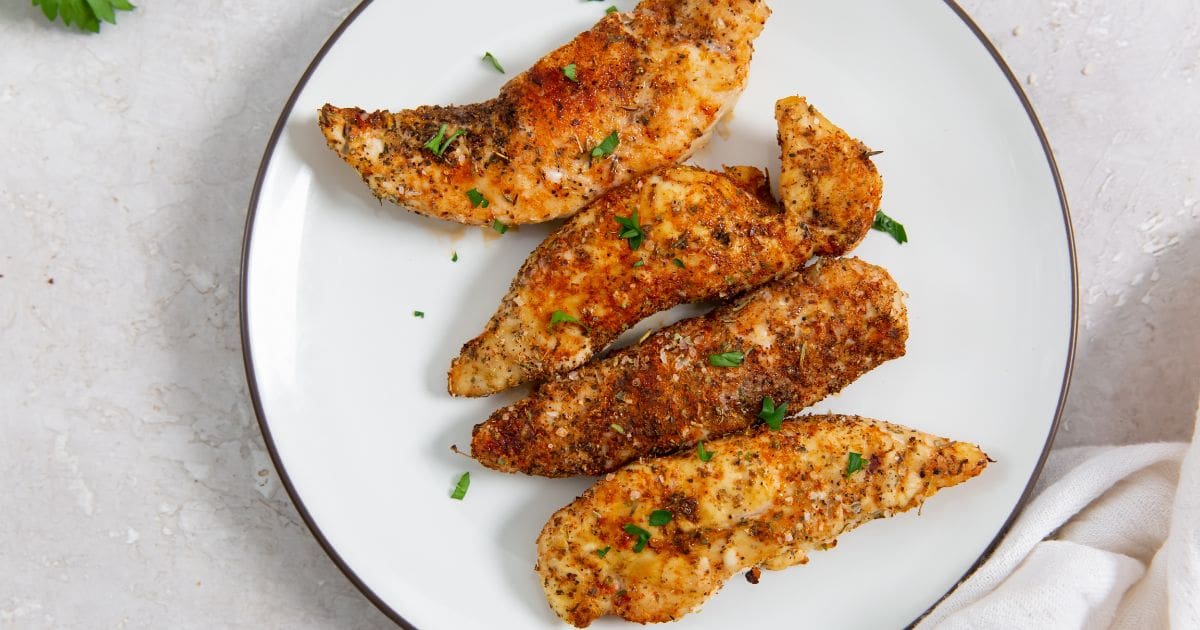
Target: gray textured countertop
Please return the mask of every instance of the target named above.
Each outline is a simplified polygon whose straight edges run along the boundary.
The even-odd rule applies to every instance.
[[[0,627],[386,627],[389,623],[340,574],[307,531],[279,485],[249,407],[241,360],[236,301],[241,231],[256,167],[280,107],[316,50],[354,4],[354,0],[149,2],[95,38],[50,25],[23,1],[0,3],[0,118],[7,127],[0,155],[0,555]],[[1073,209],[1079,251],[1082,315],[1076,373],[1059,446],[1187,438],[1200,388],[1200,234],[1200,121],[1200,4],[1190,0],[1143,3],[1031,0],[1000,3],[963,2],[1021,77],[1056,150]]]

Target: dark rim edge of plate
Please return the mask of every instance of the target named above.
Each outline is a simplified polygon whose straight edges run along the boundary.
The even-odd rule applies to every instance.
[[[1008,532],[1030,499],[1053,445],[1064,411],[1070,387],[1077,347],[1079,316],[1078,263],[1075,239],[1069,204],[1059,169],[1046,133],[1027,95],[1009,66],[995,45],[963,8],[954,0],[942,0],[972,32],[988,52],[1007,79],[1024,108],[1041,144],[1056,187],[1062,212],[1071,270],[1071,298],[1070,335],[1066,362],[1061,389],[1054,416],[1045,444],[1028,482],[1012,511],[993,539],[972,566],[957,580],[953,586],[919,616],[909,624],[909,628],[914,627],[976,571],[989,558]]]
[[[329,51],[349,27],[374,0],[362,0],[334,31],[314,57],[292,91],[275,125],[261,160],[250,199],[244,228],[239,279],[239,322],[244,367],[253,408],[267,449],[285,490],[304,523],[327,555],[344,575],[376,608],[401,627],[410,630],[418,630],[381,598],[358,576],[327,539],[304,504],[290,478],[275,446],[259,393],[253,359],[251,355],[247,313],[248,258],[259,199],[270,160],[297,100],[313,73]],[[1071,269],[1071,329],[1063,381],[1053,421],[1042,452],[1025,488],[1009,516],[980,556],[953,586],[908,626],[914,626],[987,560],[1013,524],[1028,501],[1051,450],[1064,410],[1074,365],[1078,331],[1078,265],[1073,225],[1061,175],[1044,129],[1027,96],[997,48],[955,0],[942,0],[977,38],[1006,77],[1025,110],[1041,144],[1056,187],[1063,216]]]

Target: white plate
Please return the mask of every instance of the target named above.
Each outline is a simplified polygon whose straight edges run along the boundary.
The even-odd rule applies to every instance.
[[[465,103],[492,96],[504,81],[597,20],[609,4],[563,0],[364,2],[331,39],[295,90],[269,145],[249,213],[243,274],[243,337],[254,403],[281,476],[307,523],[350,578],[395,620],[422,628],[558,628],[533,571],[535,538],[546,518],[587,486],[587,480],[557,481],[493,473],[448,449],[469,443],[470,428],[516,394],[480,400],[455,400],[446,395],[445,371],[460,345],[482,329],[526,254],[547,234],[547,227],[523,228],[497,238],[377,204],[355,173],[325,147],[314,114],[322,103],[396,109],[430,103]],[[971,569],[1006,526],[1031,485],[1053,435],[1073,354],[1076,298],[1071,231],[1052,160],[1026,102],[995,52],[953,5],[937,0],[773,1],[774,14],[758,42],[749,84],[725,139],[718,138],[696,159],[702,164],[778,164],[772,103],[782,95],[803,94],[835,122],[885,153],[876,159],[885,178],[884,210],[904,223],[912,241],[903,247],[874,232],[855,254],[889,269],[910,297],[911,336],[907,356],[872,372],[817,409],[867,415],[981,444],[996,461],[979,479],[941,493],[917,513],[869,524],[843,537],[836,551],[814,554],[809,565],[765,574],[757,587],[735,578],[702,609],[677,624],[681,628],[765,627],[874,628],[903,626],[919,616]],[[471,470],[473,481],[465,502],[447,498],[458,475]],[[495,53],[510,73],[502,76],[479,60],[483,50]]]

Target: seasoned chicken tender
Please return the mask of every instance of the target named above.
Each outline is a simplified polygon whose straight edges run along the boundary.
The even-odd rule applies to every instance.
[[[956,485],[980,474],[989,463],[986,455],[976,446],[861,417],[831,415],[798,418],[784,422],[777,432],[763,425],[706,445],[714,456],[706,463],[691,449],[669,457],[636,463],[606,477],[551,517],[537,540],[538,558],[536,567],[551,609],[566,622],[582,628],[606,614],[641,623],[672,621],[696,610],[732,576],[746,569],[777,570],[806,562],[808,552],[833,547],[840,535],[866,522],[916,508],[940,489]]]
[[[684,160],[706,143],[714,124],[733,107],[746,82],[754,42],[770,13],[764,0],[643,0],[632,13],[613,13],[506,84],[494,100],[463,106],[426,106],[394,113],[324,105],[318,119],[329,146],[361,174],[375,195],[421,214],[469,224],[530,224],[572,215],[605,191],[643,173]],[[440,156],[425,145],[443,133],[437,145]]]
[[[900,290],[885,270],[856,259],[823,259],[806,270],[767,285],[708,314],[669,326],[638,344],[537,386],[529,396],[497,411],[473,431],[471,455],[485,466],[502,471],[554,477],[603,474],[641,457],[664,454],[743,429],[755,422],[765,398],[796,411],[826,399],[884,361],[904,355],[908,332],[907,317]]]
[[[740,181],[695,167],[676,166],[648,175],[605,195],[539,245],[521,268],[508,294],[482,334],[466,344],[451,366],[447,383],[451,394],[473,396],[486,395],[580,366],[643,318],[682,303],[732,296],[783,274],[805,262],[812,254],[803,226],[789,220],[776,204],[764,202],[751,187],[753,177],[742,172]],[[631,248],[630,239],[619,238],[624,229],[616,220],[624,216],[632,221],[635,215],[641,234]],[[556,310],[579,320],[549,325]]]
[[[861,144],[805,104],[803,114],[789,113],[779,115],[784,169],[783,197],[794,200],[785,210],[771,196],[765,173],[753,167],[730,167],[723,175],[680,165],[645,175],[603,196],[553,234],[530,255],[484,332],[464,346],[451,366],[447,386],[452,395],[483,396],[579,367],[643,318],[676,305],[735,295],[798,269],[815,254],[839,255],[863,238],[879,205],[880,178]],[[567,325],[549,325],[556,311],[566,318]],[[780,110],[792,113],[794,98],[780,101]]]
[[[876,153],[861,142],[842,132],[802,97],[794,96],[776,102],[776,115],[780,144],[783,149],[780,187],[783,204],[789,213],[797,214],[810,231],[818,252],[827,256],[839,256],[851,250],[867,235],[880,206],[882,194],[882,179],[870,157]]]

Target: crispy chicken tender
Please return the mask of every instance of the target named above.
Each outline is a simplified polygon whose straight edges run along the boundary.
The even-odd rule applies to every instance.
[[[551,608],[561,619],[583,628],[599,617],[611,614],[638,623],[669,622],[697,609],[732,576],[746,569],[777,570],[806,562],[808,552],[834,547],[838,536],[866,522],[916,508],[938,491],[977,476],[988,465],[987,455],[976,446],[861,417],[829,415],[798,418],[784,422],[780,431],[770,431],[764,424],[707,445],[714,455],[706,464],[691,450],[668,457],[633,464],[603,479],[551,517],[537,540],[538,556],[536,568]],[[652,511],[670,511],[671,521],[662,527],[650,525]],[[625,528],[632,523],[650,534],[640,552],[637,536]],[[851,452],[861,456],[861,469],[851,464]]]
[[[907,317],[900,290],[885,270],[856,259],[823,259],[806,270],[767,285],[737,301],[721,306],[708,314],[667,327],[640,343],[539,385],[529,396],[497,411],[473,431],[471,454],[485,466],[502,471],[554,477],[603,474],[641,457],[659,455],[746,428],[755,421],[766,396],[796,412],[827,397],[885,361],[903,355],[908,334]],[[744,361],[737,367],[714,367],[709,356],[732,351],[744,353]]]
[[[809,229],[818,251],[827,256],[841,255],[853,249],[867,235],[881,203],[882,181],[870,157],[876,153],[860,141],[852,139],[831,123],[802,97],[794,96],[777,101],[776,114],[780,144],[783,149],[780,187],[783,204],[789,213],[795,213]]]
[[[869,229],[880,201],[881,180],[862,143],[847,135],[800,99],[779,101],[780,138],[784,169],[784,208],[772,199],[765,173],[752,167],[730,167],[724,175],[680,165],[643,176],[603,196],[553,234],[529,256],[483,333],[466,344],[451,366],[447,386],[452,395],[483,396],[579,367],[643,318],[679,304],[733,296],[798,269],[815,254],[837,256],[859,242]],[[555,310],[580,320],[578,324],[549,327]],[[630,237],[626,226],[635,216],[642,234]]]
[[[605,191],[643,173],[684,160],[706,143],[716,122],[732,108],[745,85],[754,42],[771,12],[763,0],[643,0],[632,13],[613,13],[506,84],[494,100],[466,106],[426,106],[394,113],[324,105],[318,119],[329,146],[361,174],[375,195],[421,214],[469,224],[530,224],[572,215]],[[464,131],[440,157],[423,146],[440,131],[446,125],[445,138]],[[620,139],[614,154],[594,157],[591,152],[615,131]],[[488,202],[474,204],[465,192],[475,188]],[[565,76],[564,67],[575,64],[575,81]]]

